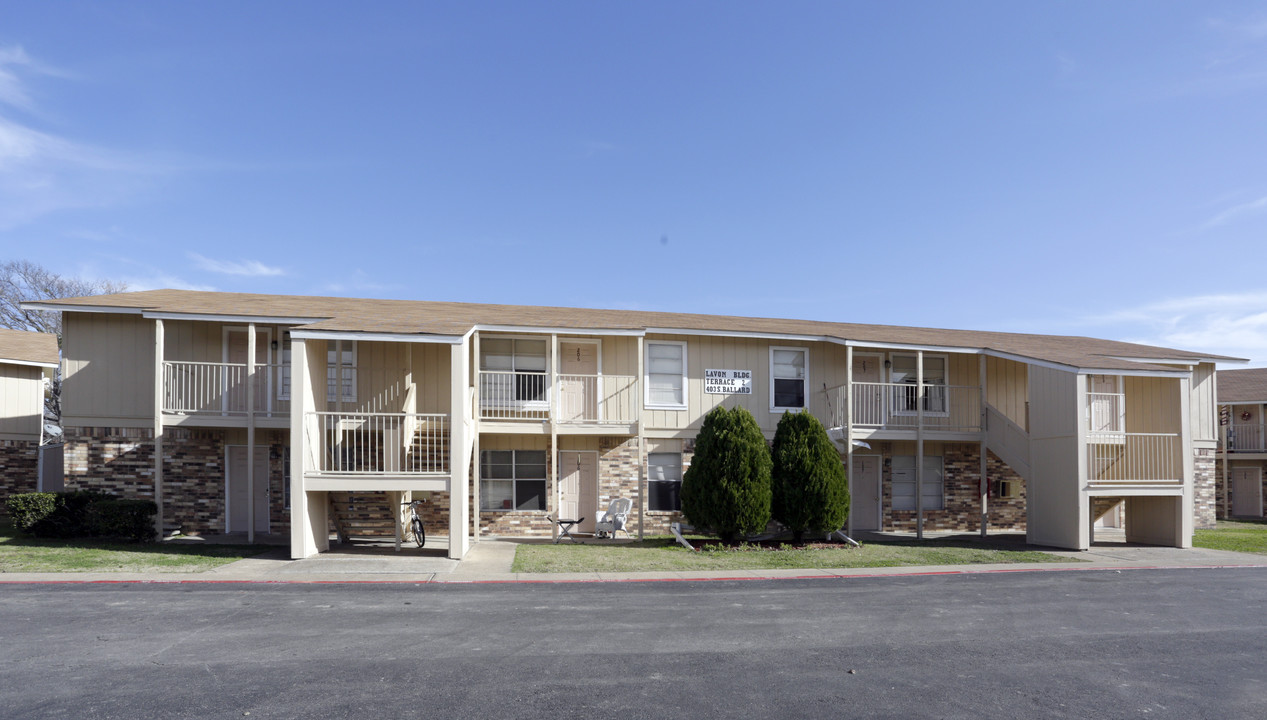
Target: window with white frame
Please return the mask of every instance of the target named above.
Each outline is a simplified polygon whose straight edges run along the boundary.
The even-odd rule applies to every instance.
[[[344,340],[328,341],[327,362],[327,399],[332,401],[340,398],[345,401],[352,401],[356,400],[357,362],[357,342]]]
[[[899,455],[892,458],[892,510],[897,511],[917,511],[916,494],[917,489],[915,461],[915,455]],[[923,459],[922,504],[924,510],[944,510],[944,461],[942,457],[925,455]]]
[[[648,341],[646,345],[646,406],[655,409],[686,409],[685,393],[687,368],[686,351],[687,343],[674,341]]]
[[[680,511],[680,492],[682,480],[682,454],[677,452],[648,452],[648,489],[649,511]]]
[[[534,510],[544,511],[546,507],[546,452],[542,450],[485,450],[480,453],[481,462],[480,501],[481,510],[495,511]]]
[[[336,386],[339,373],[337,365],[341,354],[343,363],[342,381],[343,400],[352,401],[356,400],[357,354],[356,341],[329,341],[327,355],[327,400],[332,401],[338,399]],[[289,400],[291,395],[292,371],[292,346],[288,333],[283,340],[280,363],[277,369],[277,380],[278,400]]]
[[[907,385],[911,387],[892,387],[892,406],[895,414],[916,414],[919,410],[917,381],[918,375],[917,368],[918,360],[915,354],[895,354],[891,356],[890,382],[896,385]],[[923,359],[923,376],[925,387],[924,413],[944,415],[948,412],[946,356],[940,355],[926,355]]]
[[[543,339],[519,338],[489,338],[482,340],[480,350],[481,388],[481,402],[486,405],[503,405],[546,402],[548,383],[548,342]]]
[[[804,348],[790,348],[770,347],[771,384],[771,410],[797,410],[805,407],[806,399],[808,350]]]

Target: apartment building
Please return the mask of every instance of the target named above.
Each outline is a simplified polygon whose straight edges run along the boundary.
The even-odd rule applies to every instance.
[[[1218,371],[1217,376],[1217,395],[1221,417],[1222,442],[1218,451],[1216,472],[1219,503],[1218,517],[1263,517],[1267,461],[1267,368]]]
[[[44,400],[46,392],[46,378],[50,378],[59,363],[57,338],[52,334],[4,329],[0,329],[0,499],[9,494],[37,491],[38,487],[40,448],[44,430]]]
[[[64,313],[64,421],[67,438],[67,483],[156,498],[166,531],[289,533],[294,558],[327,550],[332,532],[353,534],[357,510],[375,502],[389,509],[412,497],[426,497],[429,534],[448,532],[449,556],[461,558],[473,542],[486,535],[551,535],[554,516],[584,517],[583,531],[612,497],[633,499],[635,533],[661,533],[679,518],[678,492],[704,413],[718,405],[746,407],[770,439],[783,412],[807,408],[829,427],[848,470],[852,499],[850,530],[1023,530],[1033,544],[1086,549],[1097,516],[1122,505],[1128,540],[1189,547],[1193,529],[1214,524],[1216,427],[1214,363],[1239,359],[1090,338],[654,312],[158,290],[25,304]]]

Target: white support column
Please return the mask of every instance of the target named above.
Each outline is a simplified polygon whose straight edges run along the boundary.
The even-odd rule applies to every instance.
[[[163,466],[164,446],[164,425],[162,411],[164,392],[164,355],[165,335],[163,319],[155,319],[155,328],[153,432],[154,444],[154,498],[156,506],[155,530],[158,537],[162,537],[164,530]]]
[[[635,381],[635,400],[638,440],[638,536],[641,541],[644,537],[644,517],[646,509],[646,488],[648,481],[646,466],[647,460],[645,432],[644,428],[645,368],[645,336],[639,335],[637,339],[637,375]]]
[[[987,473],[988,469],[987,424],[988,419],[986,386],[987,382],[987,360],[985,354],[979,356],[978,380],[979,385],[980,425],[981,440],[979,450],[980,472],[980,504],[981,508],[980,529],[981,538],[987,537],[988,529],[988,480]]]
[[[305,340],[292,337],[291,346],[290,427],[290,459],[291,507],[290,512],[291,558],[297,559],[314,555],[319,551],[314,538],[316,529],[312,527],[309,512],[309,500],[305,485],[305,476],[310,467],[309,458],[311,453],[310,442],[317,442],[317,438],[309,438],[305,411],[309,409],[309,387],[308,354]],[[327,528],[318,528],[324,532]]]
[[[923,539],[924,514],[923,509],[923,484],[924,426],[924,400],[925,394],[923,364],[923,351],[919,350],[917,354],[917,390],[916,397],[917,411],[916,415],[917,419],[916,453],[915,464],[916,490],[917,529],[917,539]]]
[[[481,499],[480,494],[481,486],[481,459],[480,440],[481,434],[479,409],[481,400],[480,396],[481,386],[479,375],[480,349],[480,333],[476,330],[472,336],[472,352],[474,375],[472,382],[474,389],[474,399],[471,410],[472,438],[472,477],[471,481],[472,495],[471,512],[474,520],[473,525],[473,538],[475,542],[479,541],[481,532],[480,517]]]
[[[247,395],[247,454],[246,469],[247,491],[247,519],[248,523],[247,538],[251,544],[255,541],[256,514],[255,477],[255,441],[256,419],[255,415],[256,359],[257,346],[256,327],[254,323],[249,323],[248,328],[246,389]]]
[[[850,508],[846,523],[846,533],[849,537],[853,537],[853,522],[855,505],[853,498],[854,460],[853,434],[854,430],[853,405],[853,346],[849,344],[846,348],[846,376],[844,392],[845,400],[843,419],[845,430],[846,473],[847,485],[850,501]]]
[[[1180,407],[1180,439],[1181,465],[1184,489],[1179,511],[1181,517],[1177,518],[1179,533],[1179,547],[1191,549],[1195,525],[1194,511],[1196,486],[1195,481],[1194,453],[1190,411],[1191,383],[1190,376],[1178,379]]]
[[[450,404],[450,493],[449,558],[461,559],[469,549],[469,481],[470,449],[468,434],[471,429],[470,419],[471,409],[469,389],[469,342],[465,341],[451,346],[450,378],[451,399]]]
[[[558,439],[555,406],[558,399],[557,395],[558,339],[557,334],[552,334],[550,347],[548,403],[548,418],[551,444],[550,455],[550,468],[549,473],[553,480],[554,490],[554,500],[553,507],[548,509],[556,520],[560,519],[561,495],[561,486],[558,462]],[[557,541],[558,537],[558,525],[555,524],[552,531],[553,538]]]

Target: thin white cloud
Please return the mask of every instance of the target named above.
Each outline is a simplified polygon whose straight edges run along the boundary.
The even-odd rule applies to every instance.
[[[1267,289],[1249,292],[1175,297],[1085,319],[1086,324],[1119,326],[1131,342],[1169,347],[1249,359],[1256,364],[1267,364]]]
[[[1252,201],[1234,205],[1218,213],[1204,223],[1203,228],[1208,229],[1224,225],[1235,219],[1245,216],[1257,214],[1267,210],[1267,195]]]
[[[322,286],[323,291],[337,294],[374,292],[375,293],[386,293],[402,289],[401,285],[394,283],[384,283],[376,280],[362,269],[358,268],[343,276],[343,281],[328,283]]]
[[[211,272],[230,275],[253,277],[278,276],[286,274],[283,269],[266,265],[256,260],[234,261],[212,259],[196,253],[191,252],[187,254],[190,259],[194,260],[201,269]]]
[[[127,199],[147,185],[151,177],[164,171],[156,164],[125,153],[99,148],[35,128],[10,116],[0,115],[0,231],[30,222],[42,216],[65,209],[109,206]],[[30,80],[36,77],[62,77],[66,75],[35,61],[20,47],[0,47],[0,110],[7,108],[28,114],[39,113],[29,89]]]

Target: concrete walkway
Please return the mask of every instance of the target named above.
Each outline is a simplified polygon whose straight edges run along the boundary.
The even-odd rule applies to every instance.
[[[444,556],[448,538],[430,538],[426,548],[405,548],[397,554],[390,545],[342,547],[312,558],[291,561],[285,548],[278,548],[258,557],[243,559],[205,572],[89,573],[0,573],[0,583],[24,583],[145,582],[149,583],[248,582],[348,583],[367,582],[420,583],[586,582],[661,581],[855,577],[1022,572],[1065,572],[1173,568],[1267,568],[1267,556],[1196,548],[1188,550],[1110,542],[1097,544],[1089,551],[1046,550],[1052,554],[1076,559],[1076,563],[1025,563],[825,569],[788,569],[617,573],[609,572],[565,573],[516,573],[511,570],[518,542],[486,538],[475,544],[462,561],[451,560]]]

